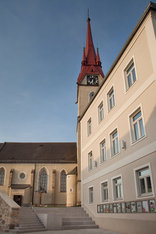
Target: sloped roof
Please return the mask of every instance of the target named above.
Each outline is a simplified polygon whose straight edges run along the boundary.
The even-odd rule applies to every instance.
[[[76,143],[24,143],[16,143],[4,142],[0,147],[0,163],[15,163],[19,162],[24,163],[71,163],[76,163],[77,161],[77,152]]]

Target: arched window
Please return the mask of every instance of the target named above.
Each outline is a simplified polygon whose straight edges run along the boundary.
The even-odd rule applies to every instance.
[[[47,173],[45,168],[43,168],[40,170],[39,177],[39,191],[42,192],[47,192],[47,180],[48,178]]]
[[[66,173],[64,169],[61,173],[60,182],[60,191],[62,192],[66,192]]]
[[[5,172],[4,168],[0,168],[0,186],[4,185],[4,180]]]

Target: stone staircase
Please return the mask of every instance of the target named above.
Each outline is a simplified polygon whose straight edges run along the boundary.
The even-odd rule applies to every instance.
[[[45,231],[46,230],[44,226],[39,219],[32,208],[30,207],[21,207],[19,215],[19,227],[16,227],[14,230],[15,233],[21,233],[32,232],[36,232]]]
[[[82,218],[75,218],[71,217],[73,218],[63,218],[62,222],[62,226],[63,230],[78,229],[87,229],[98,228],[98,227],[92,219],[88,217]]]
[[[35,212],[38,214],[47,214],[50,221],[51,222],[55,216],[55,226],[57,222],[57,220],[61,220],[61,221],[57,223],[60,223],[60,226],[56,227],[58,226],[53,227],[53,225],[47,227],[48,230],[62,230],[81,229],[93,229],[98,228],[98,224],[97,226],[95,223],[81,207],[71,207],[67,208],[63,207],[65,208],[35,208]]]
[[[65,215],[62,219],[62,229],[66,230],[75,229],[87,229],[98,228],[98,227],[95,223],[84,210],[83,208],[79,207],[73,207],[69,208],[66,208]]]

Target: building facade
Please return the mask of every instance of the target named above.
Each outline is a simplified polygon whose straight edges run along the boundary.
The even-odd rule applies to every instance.
[[[0,191],[4,192],[21,206],[28,206],[32,205],[39,206],[45,205],[50,206],[64,205],[62,206],[72,206],[76,205],[76,201],[77,197],[76,194],[77,190],[76,186],[77,176],[77,166],[76,143],[5,143],[0,145]]]
[[[155,233],[156,229],[156,128],[156,52],[156,4],[150,3],[128,40],[105,77],[92,69],[90,74],[87,69],[80,82],[78,77],[78,144],[81,166],[81,201],[82,205],[102,228],[121,232],[122,233]],[[94,88],[98,82],[99,86],[95,92]],[[81,102],[86,103],[83,109]],[[92,91],[94,92],[91,98],[89,98]]]

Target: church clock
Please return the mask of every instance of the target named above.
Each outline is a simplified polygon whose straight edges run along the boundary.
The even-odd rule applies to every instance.
[[[98,76],[92,75],[88,75],[87,78],[87,85],[99,86],[98,85]]]

